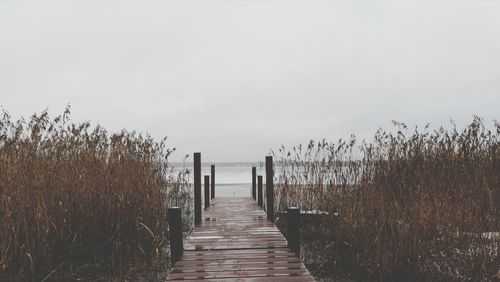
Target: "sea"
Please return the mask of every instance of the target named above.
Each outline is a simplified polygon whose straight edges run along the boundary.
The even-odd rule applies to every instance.
[[[222,163],[202,163],[202,186],[203,188],[204,175],[211,175],[211,164],[215,165],[215,182],[216,186],[215,193],[216,197],[247,197],[251,196],[252,171],[252,167],[256,166],[257,175],[263,175],[265,180],[265,168],[264,163],[240,162],[224,162]],[[193,163],[174,163],[170,164],[174,167],[174,172],[186,168],[191,170],[190,182],[194,181],[192,173],[193,169]]]

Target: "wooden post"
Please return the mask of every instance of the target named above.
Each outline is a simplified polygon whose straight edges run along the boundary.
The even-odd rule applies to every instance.
[[[266,156],[265,160],[266,170],[266,203],[267,219],[273,222],[274,222],[274,199],[273,178],[273,161],[272,156]]]
[[[205,203],[204,205],[206,210],[210,205],[210,177],[209,175],[205,175],[204,180],[204,194],[205,198],[204,199]]]
[[[211,165],[211,199],[214,199],[215,197],[215,165]]]
[[[300,258],[300,208],[296,207],[289,207],[287,210],[287,245],[296,255],[296,256]]]
[[[256,194],[256,167],[252,167],[252,196],[255,201],[257,199]]]
[[[169,233],[170,240],[171,258],[171,265],[173,266],[179,260],[183,253],[183,245],[182,228],[181,207],[172,207],[168,209]]]
[[[258,177],[258,205],[261,207],[263,207],[263,177],[264,176],[260,175]]]
[[[197,225],[201,224],[201,170],[201,153],[197,152],[198,153],[194,153],[194,199],[195,221],[195,225]]]

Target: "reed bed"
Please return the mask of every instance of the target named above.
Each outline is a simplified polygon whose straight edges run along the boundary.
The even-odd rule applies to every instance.
[[[391,132],[379,130],[372,141],[357,142],[353,135],[348,140],[311,142],[304,146],[300,145],[290,149],[283,147],[273,153],[276,160],[276,200],[279,211],[289,206],[298,206],[306,210],[320,210],[328,213],[322,220],[319,232],[306,229],[303,234],[306,257],[321,260],[317,273],[330,278],[343,278],[368,281],[489,281],[500,271],[499,240],[500,222],[500,124],[496,121],[492,129],[487,129],[480,117],[474,117],[473,121],[461,131],[452,124],[449,129],[441,128],[434,130],[428,128],[409,130],[405,124],[394,122],[395,128]]]
[[[65,281],[77,279],[97,279],[105,275],[110,280],[114,277],[125,277],[139,265],[156,269],[165,268],[167,254],[165,250],[166,224],[166,208],[171,204],[188,206],[190,194],[186,188],[188,174],[183,172],[174,175],[167,159],[174,149],[167,148],[165,139],[156,141],[149,136],[127,131],[109,134],[102,126],[91,126],[89,122],[77,123],[71,121],[69,106],[62,115],[52,118],[44,111],[27,119],[15,120],[3,109],[0,119],[0,281]]]

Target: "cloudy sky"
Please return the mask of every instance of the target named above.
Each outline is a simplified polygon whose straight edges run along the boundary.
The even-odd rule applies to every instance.
[[[262,159],[271,148],[322,138],[334,140],[354,133],[361,138],[370,138],[379,127],[389,128],[393,119],[412,125],[446,126],[451,116],[460,126],[469,122],[474,114],[481,115],[489,125],[500,116],[500,1],[156,1],[111,0],[107,1],[42,1],[0,1],[0,105],[16,117],[29,115],[47,108],[54,115],[62,112],[66,104],[71,104],[74,120],[98,123],[112,131],[124,128],[149,133],[155,137],[168,136],[170,145],[177,148],[176,161],[192,151],[202,151],[204,160],[221,161],[254,161]]]

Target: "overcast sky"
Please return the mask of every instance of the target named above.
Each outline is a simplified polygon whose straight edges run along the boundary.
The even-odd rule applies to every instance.
[[[149,133],[155,137],[168,136],[170,145],[179,150],[173,160],[180,160],[184,154],[200,150],[205,161],[254,161],[263,159],[269,149],[320,138],[335,140],[353,133],[362,138],[370,138],[379,127],[389,128],[393,119],[413,125],[445,126],[451,117],[461,126],[472,120],[472,114],[481,115],[490,126],[493,119],[500,119],[500,1],[198,1],[68,1],[0,1],[0,105],[15,116],[27,116],[47,108],[54,115],[61,113],[70,102],[75,121],[89,120],[114,131],[124,128]]]

